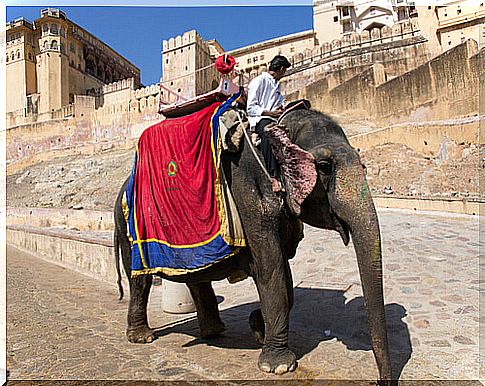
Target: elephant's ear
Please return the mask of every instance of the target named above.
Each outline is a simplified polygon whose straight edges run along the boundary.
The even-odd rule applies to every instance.
[[[267,132],[268,138],[279,164],[287,193],[287,201],[290,208],[295,215],[299,216],[301,212],[301,205],[306,198],[314,189],[317,179],[317,172],[313,155],[291,142],[285,130],[284,126],[278,125],[268,125],[265,130]]]

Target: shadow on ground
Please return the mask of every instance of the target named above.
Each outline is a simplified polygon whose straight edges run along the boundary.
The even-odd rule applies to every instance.
[[[371,350],[371,342],[367,324],[367,316],[362,297],[355,298],[346,303],[345,291],[324,289],[306,288],[295,288],[295,300],[290,319],[290,333],[289,346],[299,358],[311,352],[323,341],[334,339],[341,341],[350,350]],[[156,335],[160,337],[173,332],[188,334],[196,338],[184,346],[187,347],[199,344],[205,344],[221,348],[236,349],[259,349],[260,347],[253,338],[249,326],[248,320],[250,312],[260,307],[258,303],[254,302],[223,309],[224,303],[220,305],[222,319],[227,327],[223,335],[212,339],[203,339],[199,337],[198,325],[195,318],[170,327],[156,329]],[[406,309],[399,304],[394,303],[385,305],[388,330],[390,351],[394,377],[399,378],[404,367],[411,357],[412,349],[409,332],[407,325],[403,320],[406,315]]]

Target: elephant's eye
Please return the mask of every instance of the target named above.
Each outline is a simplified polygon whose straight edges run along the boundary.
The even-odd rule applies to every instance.
[[[317,161],[317,166],[318,170],[322,172],[327,175],[330,175],[332,172],[333,168],[333,164],[330,160],[326,159],[322,160]]]

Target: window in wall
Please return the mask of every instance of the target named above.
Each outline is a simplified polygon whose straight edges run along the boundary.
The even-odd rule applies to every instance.
[[[334,22],[338,22],[338,16],[334,16],[333,20]]]
[[[28,54],[29,61],[30,60],[32,60],[32,55],[30,51]]]
[[[43,27],[43,34],[47,34],[48,33],[48,29],[49,29],[47,24],[44,24]]]
[[[247,60],[248,65],[249,64],[251,63],[251,59],[249,57]]]
[[[60,30],[60,35],[63,37],[67,36],[66,35],[66,31],[64,27],[61,27]]]
[[[290,49],[290,52],[294,52],[295,50],[294,46],[293,48],[292,46]]]
[[[264,60],[264,55],[260,55],[260,60]]]
[[[15,55],[13,51],[11,54],[11,59],[12,61],[15,60]]]
[[[349,20],[348,22],[343,23],[343,33],[347,33],[352,32],[352,24]]]
[[[20,59],[20,51],[17,51],[17,59]]]
[[[169,59],[167,57],[166,62],[167,65],[169,63]]]
[[[44,49],[47,49],[48,47],[48,41],[46,41],[48,40],[44,41],[43,46]]]
[[[350,12],[349,7],[342,7],[342,16],[349,16],[350,14]]]
[[[253,62],[257,62],[258,61],[258,57],[254,57],[253,60]]]
[[[55,35],[59,34],[58,33],[58,29],[57,24],[51,24],[51,33]]]
[[[70,52],[76,53],[75,52],[74,43],[73,45],[72,41],[69,45],[69,48]]]
[[[58,47],[57,41],[55,40],[54,39],[51,43],[51,49],[57,49]]]
[[[461,9],[457,9],[457,15],[461,14]]]
[[[7,52],[6,58],[6,62],[9,62],[9,56]]]

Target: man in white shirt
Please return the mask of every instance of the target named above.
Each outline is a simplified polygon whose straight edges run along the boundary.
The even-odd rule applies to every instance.
[[[249,83],[248,90],[247,109],[251,132],[257,134],[261,139],[261,149],[266,166],[272,178],[272,188],[274,192],[280,192],[282,188],[279,178],[279,167],[263,128],[269,124],[276,121],[284,111],[284,105],[285,101],[283,95],[281,94],[279,81],[284,75],[286,71],[291,65],[287,58],[281,55],[277,55],[271,60],[268,71],[263,73],[256,77]]]

